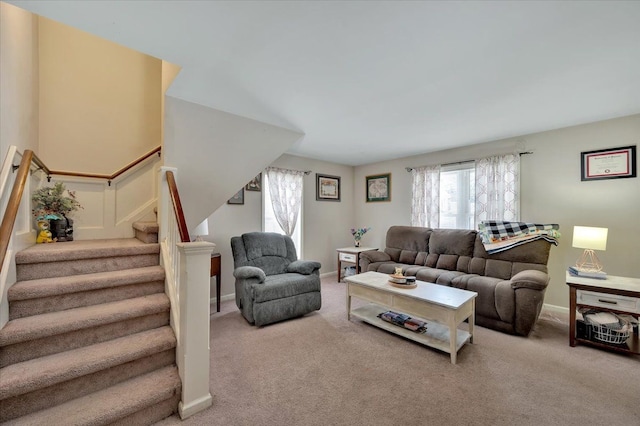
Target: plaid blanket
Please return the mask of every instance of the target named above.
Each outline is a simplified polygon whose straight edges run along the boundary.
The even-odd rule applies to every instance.
[[[499,252],[539,239],[543,239],[557,246],[560,237],[559,224],[538,224],[522,222],[496,221],[482,221],[479,225],[479,232],[486,251],[490,254]]]

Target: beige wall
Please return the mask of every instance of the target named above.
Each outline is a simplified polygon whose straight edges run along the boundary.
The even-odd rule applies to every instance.
[[[321,274],[337,270],[337,258],[335,249],[353,244],[349,229],[355,226],[353,222],[353,167],[334,164],[285,154],[272,163],[273,166],[312,172],[304,177],[303,226],[303,249],[302,258],[322,262]],[[246,232],[260,231],[262,226],[262,192],[245,191],[245,205],[223,205],[209,217],[210,234],[205,240],[214,242],[217,246],[216,250],[222,253],[222,296],[234,294],[233,260],[230,245],[230,238]],[[316,173],[331,175],[341,177],[341,202],[316,201]],[[212,297],[215,297],[215,286],[212,285]]]
[[[162,61],[65,25],[40,17],[39,22],[40,68],[40,122],[39,155],[51,169],[81,172],[110,174],[161,144]]]
[[[582,250],[571,247],[573,225],[609,227],[607,250],[598,254],[609,274],[614,275],[640,277],[640,263],[637,258],[640,251],[640,189],[640,178],[633,178],[583,182],[580,179],[580,152],[585,151],[640,144],[640,114],[626,117],[481,144],[358,167],[355,171],[355,218],[359,226],[373,226],[373,231],[365,236],[366,243],[384,247],[385,233],[390,225],[410,224],[411,176],[404,168],[408,166],[434,165],[479,158],[524,148],[535,153],[521,157],[521,220],[539,223],[558,223],[563,236],[558,247],[552,247],[549,265],[551,281],[545,297],[546,304],[568,308],[568,291],[565,281],[565,271],[579,256]],[[365,175],[392,172],[392,202],[365,203]]]
[[[4,159],[9,146],[15,145],[21,153],[27,148],[37,152],[38,142],[38,29],[37,18],[29,12],[1,1],[0,9],[0,158]]]

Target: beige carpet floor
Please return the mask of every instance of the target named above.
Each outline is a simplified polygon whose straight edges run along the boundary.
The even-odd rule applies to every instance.
[[[568,320],[559,316],[544,314],[529,338],[512,336],[481,327],[476,328],[475,344],[463,347],[459,353],[457,365],[451,365],[448,354],[427,348],[354,319],[347,322],[345,311],[345,286],[332,278],[324,278],[322,284],[323,305],[321,310],[301,318],[259,328],[249,325],[241,316],[233,300],[222,303],[222,311],[211,315],[211,355],[210,386],[214,406],[183,421],[176,416],[160,421],[157,425],[517,425],[640,425],[640,356],[625,355],[583,346],[572,348],[568,345]]]

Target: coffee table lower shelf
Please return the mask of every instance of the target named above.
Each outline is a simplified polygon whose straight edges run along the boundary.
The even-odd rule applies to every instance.
[[[351,316],[355,317],[365,322],[406,338],[429,347],[435,348],[447,353],[451,353],[450,348],[450,334],[447,326],[431,321],[427,321],[427,331],[424,333],[417,333],[390,323],[379,318],[378,315],[390,309],[374,304],[368,304],[350,311]],[[470,341],[471,334],[464,330],[457,329],[456,336],[456,352],[466,343]]]

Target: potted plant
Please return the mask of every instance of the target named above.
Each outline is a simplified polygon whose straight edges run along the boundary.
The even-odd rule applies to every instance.
[[[52,238],[58,241],[73,241],[73,220],[66,217],[79,209],[83,208],[76,198],[75,191],[67,191],[63,183],[58,182],[51,186],[43,187],[33,192],[32,197],[32,212],[37,221],[48,220],[50,224],[50,230],[52,234]]]

